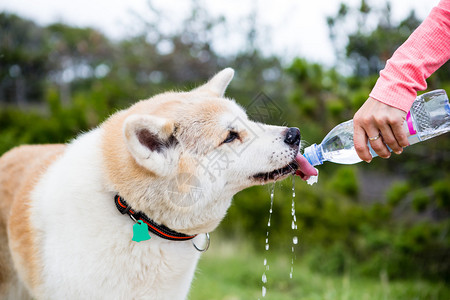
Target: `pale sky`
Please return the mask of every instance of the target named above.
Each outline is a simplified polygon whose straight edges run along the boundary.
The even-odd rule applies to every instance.
[[[228,29],[228,37],[219,40],[215,48],[223,53],[234,53],[240,47],[244,47],[246,42],[240,34],[232,34],[242,29],[238,26],[243,22],[251,9],[257,7],[259,23],[263,29],[264,35],[260,41],[260,46],[266,52],[288,57],[301,56],[310,60],[326,64],[332,64],[334,58],[332,48],[328,36],[328,31],[326,23],[326,16],[335,14],[341,2],[354,6],[359,4],[361,0],[279,0],[273,1],[251,0],[199,0],[208,10],[211,15],[216,16],[222,14],[235,25]],[[133,11],[145,17],[149,11],[146,0],[38,0],[0,0],[0,11],[12,12],[31,19],[42,25],[46,25],[57,21],[61,21],[70,25],[95,27],[113,38],[119,38],[127,34],[132,34],[136,29]],[[433,7],[438,4],[439,0],[391,0],[393,19],[398,21],[406,17],[413,8],[416,12],[418,17],[422,19],[426,17]],[[190,1],[182,0],[153,0],[154,5],[163,10],[171,18],[165,21],[167,28],[190,13]],[[385,1],[381,0],[368,0],[369,5],[384,5]]]

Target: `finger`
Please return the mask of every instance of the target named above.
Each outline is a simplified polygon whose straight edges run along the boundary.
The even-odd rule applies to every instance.
[[[384,123],[380,128],[381,135],[384,143],[390,147],[394,153],[398,154],[402,154],[403,149],[399,144],[395,136],[391,127],[386,123]]]
[[[398,144],[402,147],[406,147],[409,146],[409,142],[407,138],[407,135],[403,126],[404,119],[400,119],[400,121],[394,122],[391,123],[391,128],[396,139]]]
[[[376,140],[370,141],[370,144],[372,148],[377,154],[379,156],[386,159],[390,157],[391,155],[390,151],[389,150],[383,141],[382,137],[380,137],[380,138]]]
[[[367,136],[365,131],[362,127],[355,125],[354,126],[354,146],[357,153],[359,157],[363,160],[367,162],[369,162],[372,160],[372,156],[367,145]]]
[[[391,154],[389,150],[383,141],[383,139],[380,133],[379,129],[371,126],[370,128],[366,128],[366,132],[367,132],[369,138],[369,142],[372,148],[377,154],[379,156],[383,158],[389,158]],[[379,138],[375,138],[378,137],[379,135]]]

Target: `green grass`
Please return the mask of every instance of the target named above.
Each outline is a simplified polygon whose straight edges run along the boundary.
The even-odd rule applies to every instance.
[[[291,299],[320,300],[324,299],[341,300],[401,300],[438,299],[446,300],[450,299],[450,288],[446,286],[444,282],[432,282],[416,279],[391,281],[387,276],[382,274],[377,278],[361,278],[352,276],[348,274],[342,276],[328,275],[310,271],[303,259],[297,258],[294,262],[293,279],[289,278],[291,263],[291,258],[289,250],[280,254],[271,249],[263,253],[257,253],[247,246],[236,243],[219,243],[213,239],[211,247],[202,257],[199,263],[196,274],[189,297],[190,300],[215,300],[266,299],[283,300]],[[266,271],[267,279],[267,291],[266,296],[262,298],[262,275],[264,271],[263,261],[266,257],[270,268]]]

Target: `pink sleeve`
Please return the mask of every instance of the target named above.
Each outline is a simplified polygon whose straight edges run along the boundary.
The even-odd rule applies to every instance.
[[[380,72],[380,76],[373,89],[370,94],[371,97],[379,101],[402,110],[408,112],[417,95],[417,91],[427,89],[426,79],[441,66],[450,59],[450,0],[441,0],[438,6],[434,7],[429,15],[424,21],[398,49],[394,53],[392,57],[388,60],[384,69]]]

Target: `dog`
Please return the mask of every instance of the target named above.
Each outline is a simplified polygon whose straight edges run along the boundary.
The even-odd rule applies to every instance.
[[[294,173],[305,179],[314,174],[314,170],[298,152],[301,137],[299,129],[267,125],[249,120],[244,110],[234,100],[225,98],[224,93],[234,74],[234,70],[228,67],[217,74],[205,84],[187,92],[167,92],[136,103],[127,109],[114,114],[98,127],[81,135],[68,144],[26,145],[12,149],[0,158],[0,299],[183,299],[187,297],[196,266],[202,251],[206,250],[209,242],[208,234],[220,224],[236,192],[251,186],[281,180]]]

